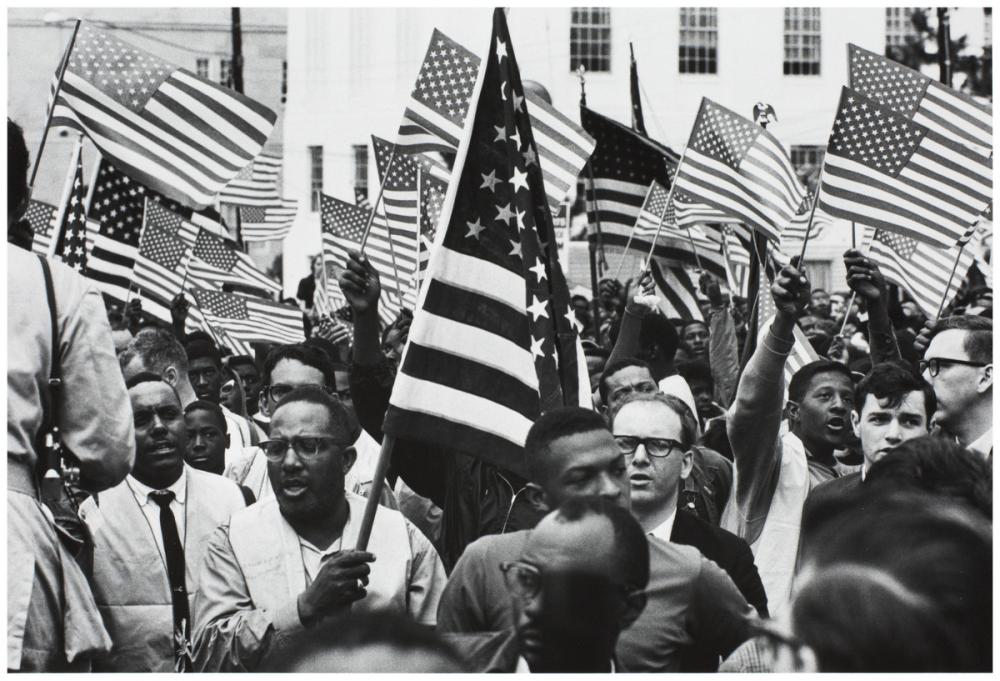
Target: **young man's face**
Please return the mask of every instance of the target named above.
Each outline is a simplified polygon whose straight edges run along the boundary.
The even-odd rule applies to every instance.
[[[627,478],[625,460],[609,430],[601,429],[562,437],[550,442],[546,452],[546,480],[532,480],[544,490],[547,502],[553,507],[572,497],[599,496],[606,498],[625,508],[629,508],[629,482]]]
[[[649,370],[642,366],[633,365],[625,367],[606,377],[605,381],[607,390],[607,402],[606,406],[608,413],[612,413],[619,404],[630,394],[634,392],[649,393],[654,393],[658,391],[658,387]]]
[[[948,428],[961,421],[964,416],[978,401],[981,395],[991,384],[991,380],[985,378],[987,370],[992,375],[992,369],[948,362],[950,360],[972,361],[963,345],[968,332],[960,329],[948,329],[937,334],[933,337],[924,355],[924,361],[935,359],[939,360],[940,368],[937,376],[931,376],[929,371],[924,371],[924,377],[931,385],[934,391],[937,403],[937,410],[933,417],[934,422]]]
[[[222,474],[225,467],[225,452],[228,442],[224,423],[219,423],[216,415],[204,409],[195,409],[184,415],[187,442],[185,461],[194,468],[208,472]]]
[[[129,390],[134,422],[136,445],[136,455],[132,475],[142,483],[156,489],[164,489],[177,480],[183,472],[183,457],[186,447],[185,423],[181,406],[177,395],[171,387],[162,381],[147,381],[136,385]]]
[[[798,407],[796,418],[793,427],[795,433],[809,446],[825,449],[839,449],[844,447],[851,435],[849,414],[853,406],[854,387],[849,378],[837,372],[825,372],[813,376]]]
[[[190,382],[198,398],[219,404],[221,400],[220,390],[223,376],[219,366],[212,358],[202,357],[189,361],[188,368],[188,374]]]
[[[685,326],[681,340],[682,342],[693,357],[705,359],[708,355],[709,332],[707,326],[701,323],[692,323]]]
[[[907,440],[927,435],[928,431],[928,420],[923,392],[918,390],[907,393],[896,407],[890,406],[888,398],[878,398],[872,394],[867,395],[860,411],[860,415],[856,417],[855,434],[860,438],[866,466],[870,466],[884,456],[889,450]]]

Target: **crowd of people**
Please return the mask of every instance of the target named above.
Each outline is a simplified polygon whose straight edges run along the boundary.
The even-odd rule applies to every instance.
[[[396,438],[385,486],[375,484],[383,422],[411,317],[382,328],[377,311],[381,288],[377,272],[361,253],[351,253],[338,282],[349,304],[340,319],[316,316],[310,290],[302,291],[309,338],[297,345],[255,346],[257,356],[233,355],[205,332],[186,333],[186,301],[174,299],[172,324],[148,317],[138,301],[106,301],[93,282],[12,242],[8,243],[8,671],[580,672],[990,671],[992,661],[992,294],[979,288],[938,320],[924,320],[913,303],[898,303],[875,264],[856,249],[845,254],[847,296],[814,289],[795,262],[778,270],[768,291],[777,311],[758,337],[747,304],[706,274],[699,281],[704,322],[666,318],[652,299],[650,276],[600,282],[597,321],[585,296],[573,299],[593,394],[593,408],[563,407],[539,415],[526,436],[524,472],[507,471],[473,452],[430,447],[417,438]],[[22,245],[29,156],[20,129],[8,120],[8,231]],[[820,359],[784,378],[797,324]],[[380,501],[366,550],[356,550],[368,495]]]

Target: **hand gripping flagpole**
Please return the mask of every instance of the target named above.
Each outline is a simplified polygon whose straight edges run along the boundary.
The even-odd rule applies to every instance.
[[[74,44],[82,22],[77,19],[66,51],[60,64],[58,80],[52,96],[52,101],[47,113],[46,121],[38,151],[35,157],[28,184],[28,196],[30,197],[36,177],[53,116],[57,100],[59,96]]]

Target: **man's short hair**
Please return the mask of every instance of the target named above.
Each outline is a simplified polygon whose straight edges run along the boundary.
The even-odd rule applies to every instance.
[[[698,325],[703,327],[708,331],[708,324],[701,320],[691,319],[689,320],[685,320],[681,327],[680,331],[680,335],[683,337],[689,327],[694,325]]]
[[[827,294],[829,295],[825,289],[821,288],[813,288],[810,294],[810,298],[818,293],[822,293]]]
[[[679,336],[673,324],[661,314],[651,313],[645,315],[642,319],[640,327],[639,340],[641,351],[645,352],[649,346],[654,345],[658,347],[663,358],[668,361],[673,359],[679,346]]]
[[[690,385],[695,382],[707,383],[710,389],[714,389],[714,378],[713,378],[710,365],[706,362],[702,360],[693,360],[676,365],[677,373]]]
[[[637,402],[652,402],[662,404],[676,414],[681,421],[682,429],[680,443],[686,450],[695,444],[698,431],[698,423],[689,406],[677,396],[658,392],[654,393],[646,393],[632,392],[626,396],[611,414],[611,423],[612,427],[617,416],[626,405]]]
[[[163,375],[168,367],[173,366],[180,372],[186,374],[187,368],[187,356],[183,347],[171,331],[158,327],[146,327],[139,331],[119,357],[120,364],[123,369],[136,357],[140,359],[144,370],[158,374]]]
[[[221,356],[218,348],[215,343],[209,340],[195,339],[185,343],[185,347],[187,358],[189,363],[194,360],[206,358],[210,359],[217,368],[221,368],[222,362]]]
[[[814,377],[826,373],[835,373],[844,376],[853,387],[853,380],[850,370],[844,365],[838,362],[830,360],[819,360],[809,363],[800,368],[793,376],[788,386],[788,399],[793,402],[800,403],[808,390]]]
[[[863,408],[868,395],[872,395],[879,401],[888,400],[887,407],[896,409],[910,392],[919,391],[923,393],[925,413],[928,424],[936,409],[936,401],[933,388],[910,368],[896,362],[882,362],[875,365],[855,387],[855,407],[859,413]]]
[[[579,434],[600,431],[609,432],[604,420],[597,412],[580,407],[571,406],[553,409],[541,415],[530,428],[526,438],[524,448],[529,479],[537,484],[543,483],[546,477],[550,443],[561,438]]]
[[[21,205],[27,198],[28,171],[30,162],[29,152],[27,148],[22,128],[8,117],[8,211]]]
[[[305,386],[294,389],[277,403],[271,415],[272,425],[278,411],[283,407],[292,403],[302,402],[317,405],[325,408],[329,416],[331,424],[338,433],[339,438],[344,446],[351,446],[360,435],[360,427],[357,421],[340,400],[330,395],[326,390],[313,386]]]
[[[978,452],[969,451],[958,444],[938,436],[924,436],[906,441],[896,446],[871,466],[866,475],[865,486],[873,490],[888,490],[906,489],[929,495],[958,500],[981,512],[988,519],[992,519],[992,468]]]
[[[131,390],[135,386],[145,383],[161,383],[171,389],[180,404],[180,398],[176,389],[164,380],[162,376],[156,373],[148,371],[141,371],[126,381],[126,386],[127,390]]]
[[[221,407],[217,404],[204,400],[199,399],[188,404],[184,409],[185,416],[195,411],[206,411],[212,414],[223,433],[227,432],[228,426],[226,419]]]
[[[629,367],[634,366],[646,369],[649,373],[654,382],[652,369],[648,362],[634,357],[625,357],[609,363],[605,367],[601,374],[598,385],[598,390],[603,404],[607,405],[608,393],[607,380],[612,376],[622,370]]]
[[[967,315],[954,315],[939,320],[934,326],[931,338],[946,330],[961,330],[967,332],[963,343],[963,348],[968,355],[970,360],[987,364],[992,363],[992,320],[983,317]]]
[[[594,496],[587,497],[572,497],[563,502],[556,511],[559,518],[571,521],[577,521],[592,515],[608,519],[613,528],[616,564],[616,572],[621,575],[624,583],[629,590],[636,591],[644,590],[648,584],[650,574],[648,541],[644,532],[636,519],[626,510],[610,500]]]
[[[276,365],[283,360],[293,360],[318,370],[323,374],[325,383],[329,387],[335,386],[335,377],[331,362],[325,352],[315,346],[303,344],[290,344],[277,346],[268,353],[264,363],[262,381],[264,385],[269,385],[271,381],[271,375]]]
[[[248,355],[234,355],[227,359],[227,367],[234,369],[238,366],[242,365],[252,367],[256,372],[257,367],[255,359]]]

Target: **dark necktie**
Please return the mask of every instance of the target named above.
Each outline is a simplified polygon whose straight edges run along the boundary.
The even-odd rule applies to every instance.
[[[175,671],[190,671],[190,660],[187,642],[189,637],[190,621],[189,605],[185,582],[185,567],[184,547],[180,539],[176,522],[170,504],[175,497],[174,491],[166,490],[158,490],[150,493],[150,499],[159,506],[160,524],[172,600],[174,627]]]

